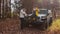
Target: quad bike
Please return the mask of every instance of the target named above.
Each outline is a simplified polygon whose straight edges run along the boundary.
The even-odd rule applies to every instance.
[[[42,24],[43,25],[42,28],[45,29],[47,29],[50,25],[51,27],[52,21],[52,17],[51,13],[47,13],[50,11],[46,9],[40,9],[40,11],[38,15],[39,16],[37,16],[33,14],[24,18],[24,23],[21,23],[22,30],[24,27],[28,27],[30,25],[38,27],[37,26],[38,24],[40,28]],[[23,26],[22,27],[22,25],[23,25]]]

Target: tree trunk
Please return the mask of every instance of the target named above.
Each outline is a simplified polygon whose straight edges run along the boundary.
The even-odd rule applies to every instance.
[[[22,2],[23,8],[24,6],[27,10],[27,13],[30,13],[32,10],[32,6],[33,8],[32,4],[32,0],[24,0],[22,1],[23,3]]]

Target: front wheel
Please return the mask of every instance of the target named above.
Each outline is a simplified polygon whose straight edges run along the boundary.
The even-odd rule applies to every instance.
[[[47,23],[46,21],[46,26],[45,24],[46,28],[45,26],[46,29],[52,25],[52,16]]]
[[[53,22],[52,18],[52,16],[49,21],[49,26],[53,25],[52,24],[52,20]]]
[[[44,22],[44,26],[43,29],[46,30],[49,26],[49,22],[48,24],[46,19]]]
[[[49,23],[45,23],[45,28],[48,29],[49,25]]]

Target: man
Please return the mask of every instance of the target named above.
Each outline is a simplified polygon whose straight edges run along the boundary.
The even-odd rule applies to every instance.
[[[34,8],[33,9],[33,14],[36,16],[38,16],[38,11],[39,11],[38,7]]]
[[[20,12],[20,16],[21,24],[21,29],[23,29],[23,25],[25,25],[24,22],[25,22],[24,17],[27,16],[26,11],[25,13],[26,9],[24,8],[22,8]]]
[[[36,16],[38,16],[38,15],[39,10],[37,6],[36,8]]]

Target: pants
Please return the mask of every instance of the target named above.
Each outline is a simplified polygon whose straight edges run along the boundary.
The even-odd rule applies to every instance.
[[[21,25],[21,29],[23,29],[25,19],[24,21],[24,18],[20,18],[21,23],[20,27]]]
[[[21,23],[24,23],[24,18],[20,18]]]

